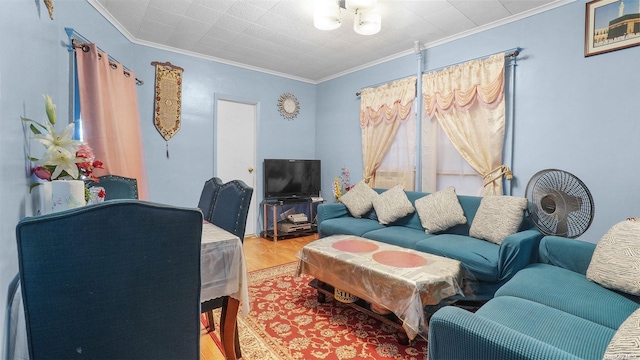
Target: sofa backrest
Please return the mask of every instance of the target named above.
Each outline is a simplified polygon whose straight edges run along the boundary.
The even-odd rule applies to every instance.
[[[483,197],[478,196],[458,195],[458,199],[463,210],[464,214],[467,219],[467,223],[458,225],[455,226],[446,230],[445,233],[463,235],[469,236],[469,230]],[[395,226],[404,226],[424,231],[418,214],[416,210],[415,212],[388,225]],[[411,202],[415,209],[415,201],[431,193],[425,192],[405,191],[407,197]],[[529,218],[527,213],[525,212],[524,218],[519,230],[520,231],[534,227]],[[380,194],[388,189],[384,189],[374,188],[375,191]],[[376,219],[374,214],[374,217],[369,217]]]

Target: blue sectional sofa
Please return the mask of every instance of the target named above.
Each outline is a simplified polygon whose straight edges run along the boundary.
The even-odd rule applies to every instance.
[[[454,259],[461,261],[475,278],[473,294],[467,294],[466,300],[481,301],[491,299],[498,288],[523,268],[536,260],[538,245],[542,235],[525,215],[518,232],[505,238],[500,245],[469,236],[469,230],[483,197],[457,195],[458,199],[468,223],[457,225],[439,233],[427,234],[421,223],[418,213],[414,212],[389,224],[380,224],[374,209],[360,218],[353,217],[343,203],[326,203],[318,206],[318,229],[320,237],[342,234],[353,235]],[[404,191],[409,201],[415,206],[415,201],[429,194],[424,192]],[[386,190],[373,189],[379,194]]]
[[[590,280],[586,276],[597,244],[554,236],[546,236],[541,240],[539,250],[539,262],[530,265],[520,271],[497,291],[494,298],[473,313],[451,306],[441,308],[430,318],[428,353],[429,359],[445,360],[450,359],[575,359],[640,358],[639,349],[635,345],[635,355],[624,350],[622,355],[605,355],[608,345],[625,320],[640,307],[640,297],[617,291],[610,290]],[[628,269],[627,273],[637,273],[638,269]],[[636,327],[636,340],[639,335]]]

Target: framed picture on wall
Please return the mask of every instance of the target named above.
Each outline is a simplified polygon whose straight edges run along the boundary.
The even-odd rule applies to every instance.
[[[587,3],[586,8],[585,35],[585,57],[622,49],[640,45],[640,0],[595,0]]]

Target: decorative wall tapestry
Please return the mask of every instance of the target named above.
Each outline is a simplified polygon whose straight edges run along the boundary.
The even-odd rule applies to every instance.
[[[45,5],[48,11],[50,19],[53,20],[53,5],[52,0],[44,0]]]
[[[180,130],[181,104],[181,94],[182,74],[184,70],[180,67],[171,64],[170,62],[163,63],[155,62],[150,63],[156,67],[154,124],[159,133],[166,140],[166,155],[169,159],[168,140],[172,137]]]

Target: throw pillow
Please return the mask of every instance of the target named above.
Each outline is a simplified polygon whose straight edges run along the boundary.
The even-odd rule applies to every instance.
[[[415,210],[405,193],[402,185],[397,185],[392,188],[387,190],[378,196],[373,201],[373,206],[376,212],[380,224],[388,224],[394,221],[414,212]]]
[[[465,224],[467,220],[460,204],[454,187],[448,187],[446,189],[430,194],[415,201],[415,207],[426,233],[430,234],[445,230],[459,224]]]
[[[476,238],[490,241],[499,245],[508,236],[517,232],[522,222],[525,210],[527,206],[527,199],[518,197],[508,196],[486,196],[481,201],[470,228],[469,235]]]
[[[338,201],[344,204],[352,216],[359,218],[371,210],[373,206],[372,203],[373,199],[377,197],[378,193],[369,187],[369,185],[363,180],[361,180],[346,193],[339,198]]]
[[[640,359],[640,345],[639,341],[640,337],[640,309],[638,309],[628,317],[617,330],[612,339],[608,345],[604,354],[603,359]]]
[[[597,244],[588,268],[586,274],[587,279],[607,288],[638,296],[640,296],[640,221],[622,221],[613,226],[602,238]]]

